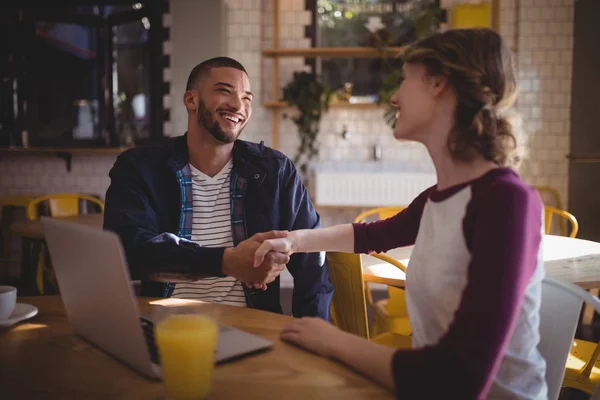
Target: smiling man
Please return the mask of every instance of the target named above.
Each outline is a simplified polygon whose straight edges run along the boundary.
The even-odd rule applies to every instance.
[[[142,279],[142,295],[189,298],[243,307],[250,307],[280,313],[279,274],[286,265],[294,278],[292,313],[296,316],[318,316],[329,320],[329,307],[333,291],[323,255],[318,253],[287,255],[272,252],[260,267],[253,268],[254,253],[262,241],[286,234],[280,231],[320,227],[319,218],[291,161],[282,154],[261,144],[250,143],[237,139],[251,116],[253,98],[247,73],[241,64],[230,58],[220,57],[205,61],[194,68],[189,76],[183,100],[188,116],[188,131],[185,135],[170,139],[162,146],[131,149],[121,155],[110,172],[111,184],[106,195],[104,228],[118,233],[124,246],[133,279]]]

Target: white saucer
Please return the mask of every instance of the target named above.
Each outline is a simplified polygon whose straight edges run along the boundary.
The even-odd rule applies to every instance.
[[[32,305],[21,303],[17,303],[9,319],[0,322],[0,329],[9,327],[19,322],[30,318],[38,314],[38,308]]]

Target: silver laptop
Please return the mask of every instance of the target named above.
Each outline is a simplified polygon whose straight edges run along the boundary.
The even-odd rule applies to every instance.
[[[153,336],[154,331],[151,319],[140,315],[123,250],[118,236],[111,232],[50,218],[42,218],[46,238],[59,287],[68,318],[76,333],[105,351],[148,377],[160,379],[160,363]],[[221,325],[215,358],[217,363],[264,350],[272,347],[272,342],[228,326]]]

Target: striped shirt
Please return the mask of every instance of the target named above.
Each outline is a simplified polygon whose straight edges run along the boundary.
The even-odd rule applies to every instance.
[[[233,240],[231,224],[230,199],[230,179],[233,164],[231,159],[221,171],[212,178],[190,165],[192,176],[192,229],[191,240],[205,247],[233,247]],[[245,295],[241,283],[233,277],[210,277],[193,282],[177,283],[172,297],[194,299],[242,307],[246,307]]]

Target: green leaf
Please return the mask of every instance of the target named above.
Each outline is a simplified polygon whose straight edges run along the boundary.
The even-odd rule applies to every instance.
[[[323,113],[327,111],[332,92],[326,85],[323,85],[316,75],[306,72],[295,72],[292,81],[287,84],[283,89],[283,100],[298,110],[298,115],[291,118],[298,130],[300,140],[300,144],[296,154],[293,159],[294,163],[299,165],[300,171],[304,174],[306,173],[308,164],[314,157],[318,156],[318,149],[316,146],[319,129],[319,124],[322,117]]]

